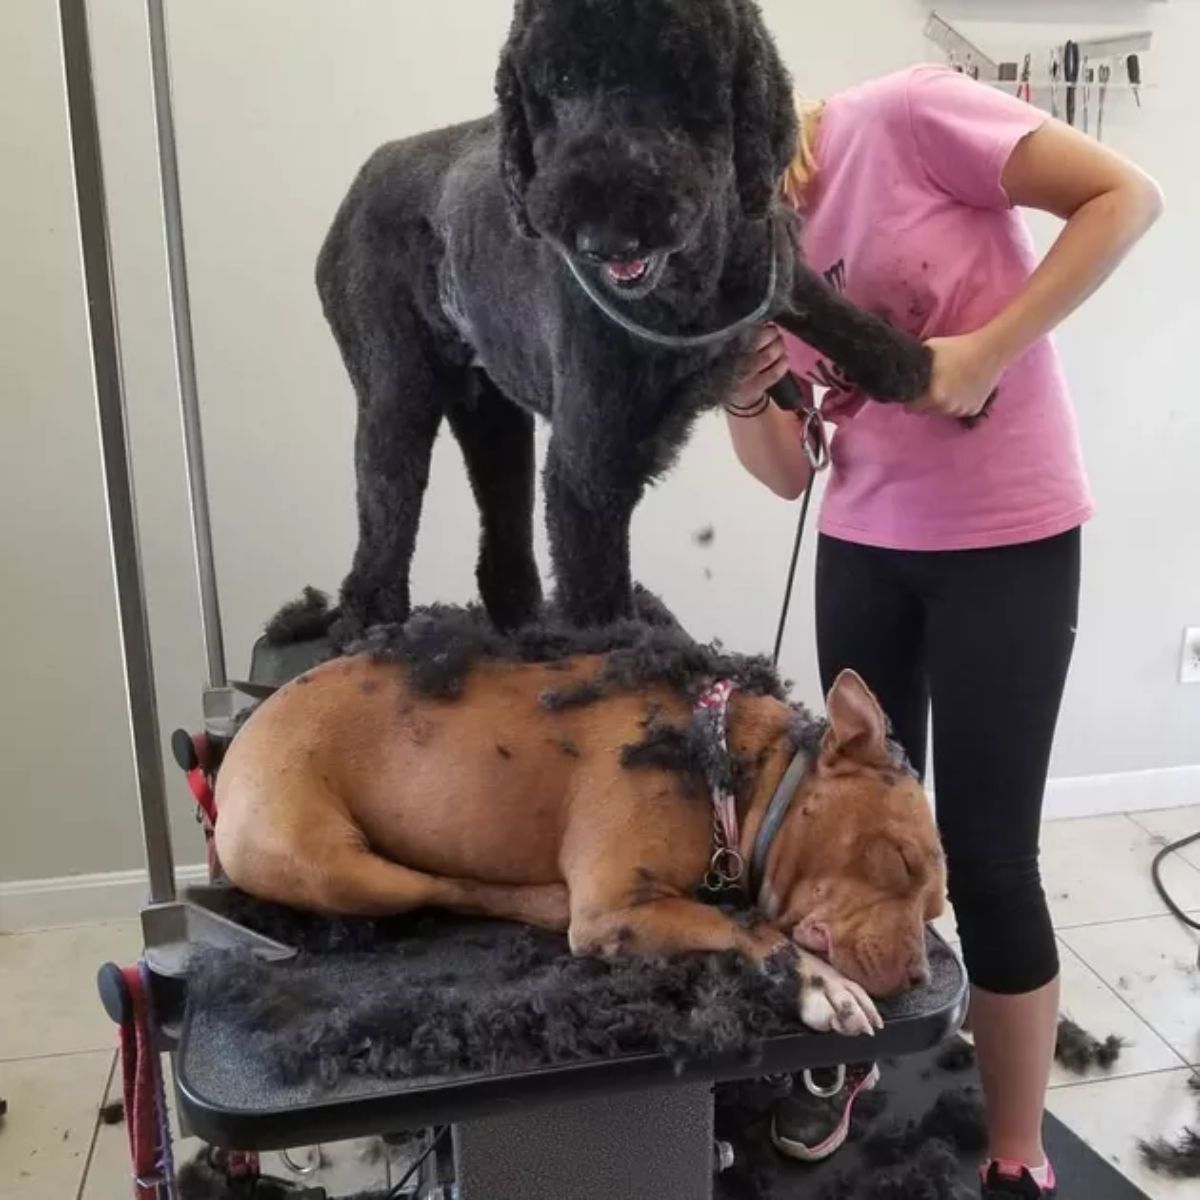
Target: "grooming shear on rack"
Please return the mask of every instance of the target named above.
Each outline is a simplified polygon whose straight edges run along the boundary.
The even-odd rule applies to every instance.
[[[1126,67],[1128,79],[1133,95],[1138,107],[1142,106],[1140,91],[1142,81],[1141,62],[1138,54],[1132,53],[1127,56]]]
[[[1099,82],[1099,91],[1097,117],[1097,139],[1103,142],[1103,127],[1104,111],[1108,88],[1111,78],[1111,66],[1106,63],[1100,66],[1098,74]]]
[[[1059,115],[1058,94],[1058,85],[1062,61],[1060,51],[1056,48],[1050,51],[1049,77],[1050,81],[1051,115],[1057,119]]]
[[[1068,40],[1063,48],[1062,61],[1063,74],[1066,84],[1066,115],[1068,124],[1074,127],[1077,105],[1077,92],[1080,76],[1081,59],[1080,46],[1076,41]]]
[[[1024,57],[1020,79],[1016,94],[1018,98],[1032,104],[1032,88],[1030,83],[1032,68],[1032,55],[1027,53]]]

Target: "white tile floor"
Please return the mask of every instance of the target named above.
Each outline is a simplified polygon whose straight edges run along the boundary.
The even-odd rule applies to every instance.
[[[1157,1200],[1200,1196],[1196,1182],[1174,1182],[1149,1174],[1138,1161],[1136,1138],[1171,1134],[1198,1118],[1200,1106],[1186,1082],[1200,1063],[1200,975],[1195,967],[1198,938],[1167,916],[1149,884],[1149,861],[1161,842],[1200,828],[1200,808],[1066,822],[1046,826],[1043,867],[1063,949],[1064,1008],[1078,1023],[1097,1034],[1117,1033],[1130,1043],[1110,1073],[1084,1080],[1056,1070],[1050,1109]],[[93,984],[96,967],[107,958],[130,962],[138,948],[138,925],[131,921],[0,937],[0,1095],[8,1100],[9,1114],[0,1129],[0,1196],[7,1200],[126,1200],[130,1196],[123,1128],[98,1126],[97,1110],[114,1085],[113,1029],[100,1009]],[[1179,900],[1200,915],[1200,847],[1169,867],[1166,879]],[[355,1160],[354,1151],[333,1148],[337,1186],[345,1191],[377,1184],[379,1168]]]

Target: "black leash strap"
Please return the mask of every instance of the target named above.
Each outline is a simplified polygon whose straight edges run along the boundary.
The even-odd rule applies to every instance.
[[[798,415],[804,424],[802,435],[805,451],[811,470],[811,474],[803,495],[772,657],[773,666],[778,666],[790,611],[795,579],[802,547],[813,490],[817,475],[827,469],[830,463],[829,447],[823,419],[817,407],[800,409]]]
[[[779,620],[772,658],[773,666],[778,666],[788,621],[796,574],[805,531],[815,476],[809,482],[804,493],[799,516],[791,560]]]
[[[608,298],[569,252],[560,247],[556,247],[575,282],[590,301],[609,321],[635,338],[663,348],[682,350],[701,348],[723,343],[759,324],[766,318],[774,305],[779,275],[779,251],[775,221],[768,223],[768,249],[770,253],[765,293],[755,309],[722,328],[695,335],[673,334],[651,329],[624,312]]]

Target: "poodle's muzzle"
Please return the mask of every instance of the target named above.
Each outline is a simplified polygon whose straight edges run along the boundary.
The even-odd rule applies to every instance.
[[[661,283],[673,256],[695,241],[713,192],[720,187],[721,177],[697,146],[686,139],[655,130],[633,132],[619,127],[566,135],[559,126],[535,140],[536,171],[527,196],[528,214],[535,229],[586,269],[593,272],[611,292],[629,301],[648,297]]]

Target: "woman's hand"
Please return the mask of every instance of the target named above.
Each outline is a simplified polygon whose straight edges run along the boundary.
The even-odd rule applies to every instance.
[[[788,363],[782,335],[776,326],[762,325],[750,350],[739,358],[736,387],[726,403],[730,409],[750,410],[759,404],[767,392],[784,377],[788,370]]]
[[[994,391],[1005,365],[982,331],[960,336],[930,339],[925,343],[933,355],[930,385],[925,395],[909,406],[910,411],[959,419],[969,419],[980,415]]]

